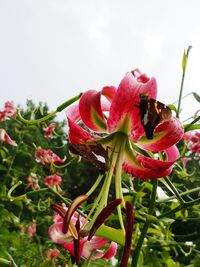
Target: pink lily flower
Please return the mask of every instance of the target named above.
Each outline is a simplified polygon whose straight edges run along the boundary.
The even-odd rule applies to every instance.
[[[51,123],[49,126],[43,129],[44,131],[44,136],[47,138],[52,138],[53,137],[53,133],[56,127],[56,123]]]
[[[51,150],[50,149],[46,150],[44,149],[40,149],[36,151],[35,156],[36,162],[41,163],[43,165],[48,165],[52,163],[63,163],[65,159],[62,159]]]
[[[148,139],[145,135],[144,125],[142,125],[140,105],[141,103],[141,96],[147,96],[156,100],[157,91],[157,87],[155,78],[148,78],[146,74],[142,74],[137,70],[126,73],[118,88],[112,86],[108,87],[104,87],[101,91],[90,90],[84,93],[81,98],[79,103],[71,107],[67,112],[67,116],[69,127],[69,139],[72,144],[103,144],[104,147],[110,148],[110,151],[116,151],[116,145],[118,149],[117,153],[123,154],[120,160],[123,166],[123,170],[139,178],[158,178],[171,174],[173,163],[178,159],[179,155],[178,151],[175,145],[183,136],[183,128],[178,119],[172,116],[166,119],[162,119],[155,127],[152,139]],[[159,160],[155,157],[149,157],[140,152],[140,148],[148,151],[155,152],[164,151],[166,155],[166,160]],[[81,121],[88,129],[88,131],[84,130],[79,124]],[[97,133],[103,133],[106,134],[102,137]],[[146,116],[151,112],[151,110],[147,110]],[[113,138],[106,138],[109,134]]]
[[[1,128],[0,131],[0,141],[5,142],[13,146],[17,146],[17,143],[9,137],[9,136],[4,129]]]
[[[12,101],[9,101],[5,102],[4,108],[5,106],[4,110],[7,116],[10,117],[16,117],[16,109]]]
[[[50,260],[55,259],[59,256],[60,252],[57,248],[53,248],[55,249],[51,249],[45,252],[46,257]]]
[[[29,237],[33,237],[35,235],[36,231],[36,223],[31,223],[33,224],[29,225],[28,229],[28,233]]]
[[[4,110],[2,111],[0,111],[0,121],[4,121],[8,119],[10,117],[16,117],[16,109],[14,105],[13,106],[13,102],[9,101],[5,102],[4,106]]]
[[[187,145],[187,147],[191,152],[195,154],[195,156],[200,156],[200,133],[199,131],[195,131],[193,132],[189,132],[184,134],[183,138]]]
[[[46,185],[51,187],[60,185],[62,183],[62,179],[61,176],[54,174],[55,175],[46,176],[48,177],[44,178],[44,182]]]
[[[27,177],[27,185],[26,189],[30,187],[31,189],[36,190],[40,189],[40,185],[38,183],[38,177],[34,174],[30,175]]]
[[[110,246],[106,249],[104,248],[109,242],[107,239],[95,236],[93,236],[90,241],[88,241],[88,237],[83,237],[80,241],[79,253],[80,257],[83,257],[87,259],[91,257],[93,259],[103,258],[106,259],[110,259],[115,256],[115,255],[117,251],[117,245],[115,242],[111,242]],[[73,256],[75,256],[74,253],[74,233],[73,228],[74,230],[78,219],[78,213],[76,212],[73,213],[69,227],[69,229],[65,235],[63,232],[63,224],[64,220],[59,214],[55,212],[53,216],[54,222],[54,224],[50,226],[48,233],[49,233],[49,236],[53,241],[54,242],[58,244],[63,244],[64,248]],[[80,229],[84,224],[85,226],[85,220],[86,219],[81,216],[79,216],[80,224]],[[65,207],[62,208],[67,212],[68,209]]]

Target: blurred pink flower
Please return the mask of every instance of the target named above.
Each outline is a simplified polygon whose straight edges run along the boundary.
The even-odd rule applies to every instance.
[[[33,224],[29,225],[28,229],[28,233],[29,237],[33,237],[35,235],[36,231],[36,223],[31,223]]]
[[[57,248],[53,248],[55,249],[51,249],[45,252],[46,257],[51,260],[54,259],[55,259],[59,256],[60,252]]]
[[[53,163],[63,163],[65,159],[62,159],[51,150],[50,149],[46,150],[44,149],[41,149],[37,150],[35,154],[35,158],[37,163],[41,163],[43,165],[47,165]]]
[[[5,142],[13,146],[17,146],[17,145],[15,141],[11,139],[4,129],[0,128],[0,141]]]
[[[195,153],[195,156],[200,156],[200,133],[199,131],[195,131],[193,132],[185,133],[183,137],[184,140],[187,145],[188,150],[189,150],[194,153]]]
[[[53,133],[56,127],[56,123],[51,123],[48,127],[43,129],[44,131],[44,136],[48,138],[52,138],[53,137]]]
[[[46,176],[48,177],[44,178],[44,183],[48,186],[53,187],[51,186],[56,186],[61,184],[62,180],[61,176],[54,174],[55,175]]]
[[[88,236],[84,237],[80,240],[79,255],[87,259],[91,257],[93,259],[103,258],[106,259],[110,259],[116,255],[117,249],[117,245],[115,242],[111,242],[111,243],[107,249],[105,249],[105,245],[106,245],[110,242],[106,239],[101,237],[95,236],[92,237],[90,241],[88,241]],[[48,232],[50,237],[55,243],[59,244],[63,244],[64,248],[73,256],[74,256],[74,237],[71,232],[69,226],[69,229],[65,235],[63,232],[63,219],[59,214],[55,212],[53,216],[54,222],[54,224],[50,226],[50,227]],[[78,218],[78,214],[76,211],[71,218],[71,223],[75,226],[77,222]],[[85,218],[81,216],[79,216],[80,223],[80,227],[82,227],[85,223]],[[65,211],[69,210],[65,207],[62,207]]]
[[[13,106],[13,102],[9,101],[8,101],[6,102],[5,102],[4,106],[4,110],[0,111],[0,121],[4,121],[8,119],[10,117],[16,117],[16,109],[14,105]]]
[[[40,187],[38,183],[38,178],[36,177],[34,177],[30,175],[30,176],[27,177],[27,187],[25,188],[27,188],[31,187],[33,190],[37,190],[41,188]]]

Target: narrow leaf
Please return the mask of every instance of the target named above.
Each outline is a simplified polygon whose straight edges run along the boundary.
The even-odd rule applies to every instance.
[[[192,93],[195,99],[199,102],[200,102],[200,95],[199,95],[195,92]]]

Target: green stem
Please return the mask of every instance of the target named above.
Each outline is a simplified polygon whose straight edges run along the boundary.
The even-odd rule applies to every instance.
[[[141,249],[143,244],[144,239],[147,233],[149,227],[151,223],[147,218],[145,222],[140,236],[136,247],[132,255],[132,262],[131,267],[137,267],[138,262],[140,254]],[[156,199],[157,186],[158,182],[156,178],[154,181],[153,179],[153,186],[151,198],[148,213],[148,215],[153,215]]]
[[[182,196],[197,192],[198,191],[200,191],[200,187],[196,187],[198,188],[194,188],[190,190],[188,190],[184,192],[180,193],[181,198]],[[167,202],[176,198],[175,196],[172,196],[168,198],[163,200],[158,201],[158,203],[162,203]]]
[[[9,267],[13,266],[11,261],[3,258],[0,258],[0,266],[11,266]]]
[[[59,112],[60,112],[76,101],[81,97],[82,93],[70,99],[62,104],[58,107],[57,107],[56,111],[54,111],[51,113],[39,119],[33,120],[28,120],[22,117],[20,110],[19,109],[17,113],[19,118],[23,123],[30,124],[38,124],[47,120],[53,117]]]
[[[165,177],[164,179],[166,183],[170,188],[174,194],[181,205],[185,203],[185,202],[181,196],[176,188],[168,177]]]
[[[183,88],[185,77],[187,62],[189,54],[189,52],[192,47],[190,45],[187,50],[186,56],[185,54],[185,50],[184,53],[183,60],[185,60],[185,65],[184,63],[183,69],[181,83],[180,91],[179,96],[178,105],[176,115],[177,119],[178,118],[180,114],[181,102],[182,98]]]
[[[103,175],[99,175],[97,179],[93,185],[90,189],[86,194],[86,195],[90,196],[98,186],[101,181],[103,177]]]
[[[125,145],[126,145],[127,138],[125,135],[125,138],[123,138],[118,156],[118,158],[116,164],[115,184],[116,199],[117,198],[121,198],[122,200],[122,204],[118,206],[117,207],[118,216],[121,227],[121,228],[125,235],[125,229],[123,221],[122,213],[121,208],[122,206],[125,207],[125,202],[123,197],[122,188],[122,169],[123,157]]]
[[[183,208],[187,208],[193,205],[193,204],[197,204],[200,203],[200,198],[198,198],[196,199],[191,201],[185,202],[181,205],[180,205],[177,207],[167,212],[162,214],[163,215],[158,216],[158,219],[165,217],[171,216],[173,214],[183,209]]]

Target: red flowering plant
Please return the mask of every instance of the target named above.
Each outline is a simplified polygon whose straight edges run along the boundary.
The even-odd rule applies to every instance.
[[[3,203],[8,210],[15,205],[20,208],[18,224],[29,230],[19,233],[31,237],[26,239],[37,247],[40,243],[40,251],[37,256],[43,255],[37,266],[44,260],[45,264],[77,266],[132,266],[178,266],[189,262],[187,256],[181,254],[192,255],[190,263],[195,265],[193,258],[199,259],[195,253],[199,250],[198,239],[189,244],[189,238],[199,232],[198,221],[199,200],[198,193],[200,189],[197,183],[199,156],[199,133],[191,131],[200,128],[198,124],[199,118],[197,114],[192,122],[184,125],[180,122],[180,102],[182,98],[182,88],[177,109],[171,105],[167,106],[157,100],[157,86],[156,79],[136,69],[125,74],[118,87],[105,85],[100,91],[89,90],[67,101],[50,114],[26,114],[22,116],[33,120],[24,119],[19,112],[17,117],[11,106],[5,105],[6,114],[1,112],[0,136],[3,151],[0,155],[6,156],[2,159],[1,169],[5,171],[2,176],[8,184],[6,191],[0,184],[0,194],[4,196]],[[68,125],[68,140],[65,132],[60,139],[60,123],[50,119],[65,108]],[[187,58],[187,53],[183,55],[183,73],[185,73]],[[75,154],[86,160],[76,162]],[[21,265],[20,258],[13,252],[14,257]],[[17,181],[18,176],[24,177],[24,182]],[[178,231],[187,224],[183,231],[187,236]],[[6,223],[9,229],[15,229],[9,220],[11,227]],[[34,253],[34,249],[27,249],[28,253]],[[6,154],[10,148],[12,157]],[[7,169],[2,167],[5,162]],[[50,207],[54,212],[52,217]],[[191,216],[195,223],[190,221]]]
[[[97,217],[99,213],[107,203],[108,199],[109,189],[113,175],[115,176],[115,190],[117,198],[122,198],[123,207],[124,205],[121,183],[122,171],[129,173],[134,177],[144,179],[154,179],[166,176],[171,173],[173,164],[179,157],[179,152],[175,145],[182,138],[184,130],[179,120],[171,115],[171,111],[161,103],[156,101],[157,91],[157,87],[155,78],[151,78],[137,70],[135,70],[125,75],[118,88],[111,86],[106,86],[99,92],[92,90],[85,92],[81,97],[79,103],[71,107],[67,112],[67,116],[69,127],[69,140],[73,151],[88,158],[95,164],[106,171],[104,183],[94,206],[97,207],[93,219]],[[123,224],[121,218],[120,209],[118,208],[119,217],[123,230]],[[157,158],[159,153],[160,159]],[[165,153],[165,161],[163,158]]]

